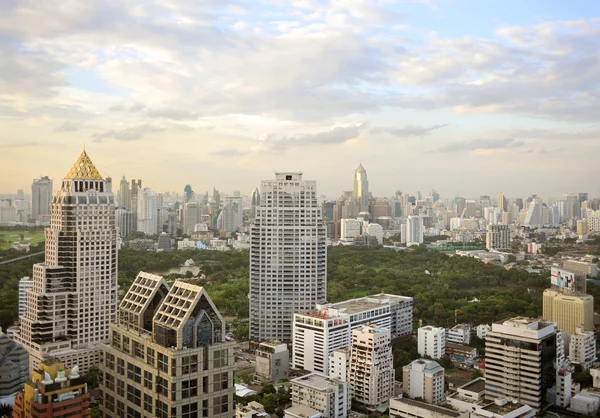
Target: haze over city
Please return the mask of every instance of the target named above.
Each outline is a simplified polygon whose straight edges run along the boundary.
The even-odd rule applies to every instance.
[[[84,145],[102,165],[102,176],[141,178],[154,190],[179,191],[189,182],[195,190],[250,191],[263,179],[271,178],[276,170],[303,170],[306,178],[319,180],[319,193],[333,197],[350,188],[353,170],[361,163],[368,169],[373,195],[390,195],[397,189],[413,192],[435,188],[442,196],[491,194],[556,196],[582,190],[598,196],[596,156],[600,150],[597,116],[600,68],[596,54],[600,46],[600,5],[594,2],[500,1],[259,1],[70,2],[67,8],[31,0],[3,2],[0,15],[0,143],[4,176],[0,180],[0,192],[27,189],[31,178],[47,174],[58,183]]]

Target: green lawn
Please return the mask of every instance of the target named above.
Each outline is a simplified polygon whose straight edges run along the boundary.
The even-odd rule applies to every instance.
[[[25,239],[29,238],[30,244],[37,244],[45,240],[44,230],[42,228],[38,230],[0,230],[0,250],[4,250],[8,249],[12,247],[13,242],[18,241],[22,241],[20,236],[22,233]]]

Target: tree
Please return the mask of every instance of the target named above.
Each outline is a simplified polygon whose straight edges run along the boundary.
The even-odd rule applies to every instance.
[[[99,385],[99,378],[98,380],[99,371],[98,367],[96,365],[92,365],[88,370],[87,374],[85,376],[86,382],[87,384],[89,389],[94,389],[98,387]]]
[[[262,403],[267,413],[271,414],[275,413],[278,406],[278,402],[277,395],[273,393],[267,393],[263,396]]]
[[[7,417],[12,415],[12,406],[7,404],[0,404],[0,416],[7,416]]]

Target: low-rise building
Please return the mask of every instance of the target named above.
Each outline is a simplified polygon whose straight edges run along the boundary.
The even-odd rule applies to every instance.
[[[432,360],[418,359],[403,367],[403,393],[412,398],[421,398],[427,402],[433,404],[440,404],[444,399],[444,369],[436,362]]]
[[[294,407],[301,405],[309,407],[320,412],[324,418],[346,418],[350,410],[350,399],[348,391],[348,383],[340,380],[330,378],[324,375],[316,373],[313,373],[308,375],[296,378],[291,381],[292,402]]]
[[[598,264],[583,261],[573,260],[565,260],[563,264],[565,268],[576,271],[578,275],[585,279],[588,275],[592,278],[596,278],[598,275]]]
[[[49,418],[53,417],[86,418],[91,417],[90,400],[85,377],[80,375],[77,365],[70,369],[66,368],[61,361],[54,359],[46,359],[40,363],[40,368],[32,372],[31,380],[26,383],[23,392],[18,393],[13,406],[12,418]]]
[[[469,418],[469,412],[460,412],[447,408],[422,402],[416,400],[403,398],[391,398],[390,403],[389,414],[390,418]]]
[[[477,337],[481,339],[485,339],[487,335],[487,333],[491,331],[491,326],[488,324],[481,324],[476,327],[476,333]]]
[[[422,356],[428,356],[435,359],[439,359],[445,354],[446,334],[446,328],[429,326],[425,326],[418,329],[418,353]]]
[[[256,401],[252,401],[245,405],[239,403],[236,405],[235,418],[259,418],[264,417],[266,418],[270,416],[270,414],[266,413],[263,405]]]
[[[255,369],[254,380],[258,382],[277,382],[282,379],[287,379],[289,376],[289,351],[287,345],[278,341],[262,342],[256,351],[256,365]]]
[[[572,364],[579,364],[584,371],[591,367],[593,362],[597,359],[596,354],[596,340],[593,332],[589,331],[585,331],[578,326],[575,333],[570,335],[569,350],[569,359]]]
[[[447,331],[447,344],[462,344],[467,345],[470,343],[472,332],[472,326],[469,324],[457,324],[452,328]]]
[[[289,408],[285,409],[284,414],[284,418],[323,418],[323,414],[319,411],[315,409],[309,407],[305,405],[296,405]]]

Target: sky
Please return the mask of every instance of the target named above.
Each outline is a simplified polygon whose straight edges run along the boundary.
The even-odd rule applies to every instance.
[[[2,0],[0,10],[0,193],[29,190],[33,178],[49,174],[57,186],[84,147],[102,174],[118,181],[122,177],[140,179],[155,191],[182,191],[187,183],[199,194],[215,187],[227,195],[238,189],[246,195],[264,179],[273,179],[275,171],[303,171],[306,179],[317,180],[319,193],[333,198],[352,188],[353,171],[361,162],[367,171],[370,189],[376,196],[390,196],[397,190],[412,194],[436,189],[443,197],[505,194],[509,196],[551,196],[584,191],[599,197],[600,108],[600,2],[585,0],[406,0],[236,0],[63,0],[59,2],[32,0]]]

